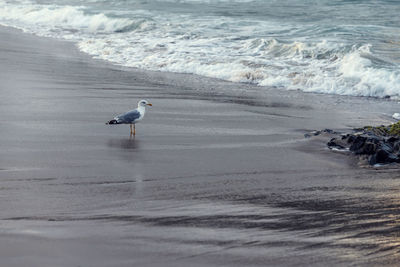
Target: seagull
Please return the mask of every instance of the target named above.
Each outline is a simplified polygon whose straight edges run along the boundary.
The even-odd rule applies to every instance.
[[[140,100],[138,103],[138,108],[135,109],[127,112],[123,114],[118,115],[111,120],[106,123],[110,125],[115,124],[130,124],[131,135],[135,135],[135,124],[143,119],[143,118],[145,114],[145,107],[147,106],[151,106],[153,105],[146,100]]]

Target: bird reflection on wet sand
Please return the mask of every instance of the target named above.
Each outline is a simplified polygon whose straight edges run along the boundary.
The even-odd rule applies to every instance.
[[[107,145],[110,147],[125,149],[132,150],[139,150],[140,148],[140,140],[138,139],[133,135],[129,136],[131,137],[121,138],[119,138],[109,139]]]

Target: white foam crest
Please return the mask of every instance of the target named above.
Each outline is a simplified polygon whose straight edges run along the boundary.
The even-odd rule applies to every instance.
[[[400,97],[400,72],[398,66],[382,66],[374,62],[373,48],[369,44],[353,46],[330,40],[287,39],[283,40],[273,36],[269,37],[269,32],[280,31],[289,32],[296,26],[276,24],[272,22],[223,17],[199,17],[194,15],[168,14],[153,12],[142,13],[138,11],[120,10],[119,16],[130,16],[130,18],[113,18],[102,13],[89,14],[84,7],[24,4],[15,5],[0,0],[0,23],[7,23],[41,35],[71,39],[78,41],[78,46],[80,50],[95,57],[125,66],[151,70],[190,73],[237,82],[322,93],[362,96],[387,97]],[[265,36],[260,38],[250,36]]]
[[[324,41],[313,44],[309,44],[302,42],[282,43],[274,39],[267,40],[263,39],[242,41],[238,43],[229,43],[222,46],[216,45],[226,43],[221,38],[205,39],[199,38],[195,39],[187,38],[149,37],[145,35],[136,36],[135,40],[98,39],[80,42],[79,47],[82,51],[103,59],[127,66],[155,70],[185,73],[190,73],[237,82],[253,83],[264,86],[282,87],[288,89],[297,89],[312,92],[347,95],[383,97],[400,95],[400,76],[399,72],[374,67],[369,59],[365,58],[363,54],[369,53],[369,46],[363,46],[353,49]]]
[[[366,45],[347,54],[342,59],[338,70],[342,79],[347,79],[352,81],[352,89],[353,95],[382,97],[391,96],[400,97],[400,70],[391,70],[374,67],[370,59],[366,58],[365,55],[371,55],[370,46]]]
[[[11,26],[16,26],[32,32],[38,31],[44,35],[51,35],[48,30],[53,28],[66,29],[94,33],[98,32],[103,33],[108,33],[124,31],[129,28],[134,27],[136,22],[126,18],[111,18],[102,13],[96,14],[85,14],[83,7],[47,5],[38,5],[30,4],[18,5],[8,4],[4,2],[0,2],[0,17],[2,22]],[[38,25],[47,26],[45,28],[40,29]]]

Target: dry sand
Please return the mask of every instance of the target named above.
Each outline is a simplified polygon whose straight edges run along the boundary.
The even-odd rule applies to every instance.
[[[326,138],[305,139],[303,135],[308,131],[325,128],[344,129],[370,124],[390,123],[390,114],[398,111],[398,103],[388,100],[320,95],[235,84],[191,75],[149,72],[123,68],[92,59],[76,50],[72,43],[37,37],[7,28],[0,28],[0,266],[187,266],[344,265],[393,264],[398,261],[398,233],[400,180],[397,169],[359,168],[349,155],[329,151],[325,146]],[[137,136],[131,139],[128,126],[110,126],[103,124],[115,115],[135,107],[138,99],[146,98],[154,104],[137,128]]]

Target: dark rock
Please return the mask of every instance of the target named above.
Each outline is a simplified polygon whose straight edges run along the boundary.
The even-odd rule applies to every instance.
[[[327,143],[328,147],[341,147],[343,146],[339,145],[337,141],[339,141],[335,138],[333,138]]]
[[[356,136],[350,147],[350,151],[352,151],[356,153],[362,149],[363,145],[364,145],[366,140],[367,140],[367,138],[363,136]]]
[[[349,150],[355,154],[362,161],[367,160],[372,165],[379,164],[400,163],[400,121],[399,123],[399,133],[393,131],[393,125],[389,126],[380,126],[376,127],[368,126],[358,129],[354,129],[353,133],[339,133],[329,129],[325,129],[321,131],[314,131],[307,136],[318,135],[324,133],[334,136],[327,144],[329,148],[335,148]]]
[[[388,160],[389,156],[389,154],[386,150],[378,149],[376,153],[375,152],[376,162],[379,163],[384,163]]]
[[[385,164],[389,163],[400,162],[400,158],[397,156],[384,150],[380,149],[378,149],[376,153],[371,156],[369,160],[369,164],[373,165],[378,164]]]
[[[392,153],[393,152],[393,148],[390,144],[386,143],[383,143],[383,142],[379,144],[380,148],[380,149],[384,150],[389,153]]]
[[[400,150],[400,141],[396,141],[398,142],[395,142],[393,146],[393,150],[397,152]]]
[[[356,137],[353,135],[348,135],[347,140],[348,143],[353,143]]]
[[[372,154],[374,155],[371,155],[368,161],[369,164],[371,165],[375,165],[377,163],[376,158],[376,154]]]
[[[312,136],[317,136],[321,134],[323,132],[319,131],[315,131],[317,130],[313,131],[312,131],[308,133],[304,134],[305,139],[306,138],[310,138]]]
[[[357,132],[345,134],[341,134],[340,136],[332,138],[327,144],[330,148],[348,149],[355,154],[359,156],[360,160],[368,159],[369,164],[373,165],[376,164],[387,164],[396,162],[400,164],[400,136],[390,135],[385,126],[373,127],[364,128]],[[326,129],[321,132],[335,134],[334,130]]]
[[[335,138],[333,138],[327,143],[328,147],[332,148],[333,147],[341,149],[343,149],[347,148],[348,145],[347,144],[344,140],[339,139]]]
[[[396,162],[400,162],[400,158],[398,156],[391,153],[390,152],[388,159],[388,161],[392,163]]]
[[[369,164],[374,165],[379,163],[380,164],[387,163],[387,161],[389,157],[389,153],[384,150],[378,149],[376,153],[371,156],[369,160]]]
[[[324,129],[322,132],[330,134],[340,134],[340,133],[335,131],[331,129]]]
[[[369,142],[367,141],[362,148],[362,149],[359,154],[365,154],[370,155],[375,153],[377,147],[375,143]]]
[[[366,142],[369,142],[375,144],[379,144],[379,142],[383,139],[376,136],[371,136],[367,138]]]
[[[374,165],[377,164],[376,154],[374,154],[370,156],[368,162],[370,165]]]
[[[320,135],[324,133],[329,134],[341,134],[338,132],[334,131],[330,129],[323,129],[325,130],[317,131],[319,130],[312,131],[303,135],[307,138],[313,136],[311,135],[316,136]]]
[[[386,139],[387,140],[385,141],[393,144],[400,139],[398,137],[390,136],[390,137]]]

